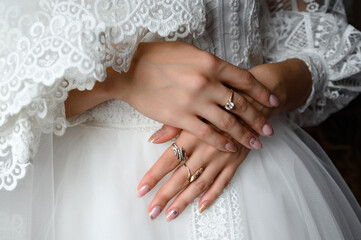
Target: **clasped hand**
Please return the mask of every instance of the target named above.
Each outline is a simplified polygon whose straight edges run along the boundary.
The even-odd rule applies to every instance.
[[[160,43],[142,43],[138,48],[133,58],[129,71],[116,77],[110,77],[108,81],[113,98],[124,100],[144,115],[155,120],[176,128],[187,130],[200,139],[222,151],[236,152],[237,148],[231,139],[215,130],[210,124],[227,134],[237,142],[250,149],[261,148],[261,144],[258,138],[257,134],[268,136],[272,135],[273,131],[267,119],[255,108],[249,103],[246,97],[236,92],[233,99],[235,106],[230,112],[223,108],[230,97],[231,91],[227,86],[237,89],[267,107],[274,107],[278,105],[278,101],[276,97],[247,71],[226,62],[189,44],[178,42],[162,42]],[[245,124],[240,123],[238,116]]]

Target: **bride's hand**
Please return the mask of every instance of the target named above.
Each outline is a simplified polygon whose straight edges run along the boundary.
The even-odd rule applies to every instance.
[[[169,180],[161,188],[156,194],[148,209],[149,215],[151,219],[156,218],[165,207],[170,200],[176,197],[174,201],[169,206],[165,212],[168,221],[175,218],[196,198],[205,191],[199,202],[199,208],[202,213],[222,192],[232,178],[238,167],[250,151],[242,146],[238,146],[239,151],[232,153],[228,153],[222,152],[210,145],[205,143],[186,131],[182,131],[179,137],[176,141],[177,146],[182,148],[190,158],[185,162],[193,176],[199,168],[203,168],[204,170],[199,177],[190,184],[188,180],[188,171],[185,166],[181,166],[177,169],[179,162],[174,153],[172,147],[169,147],[160,158],[147,173],[139,184],[139,190],[138,195],[142,196],[151,189],[166,175],[170,172],[176,169]]]
[[[217,132],[208,124],[200,119],[206,120],[249,149],[260,148],[261,145],[256,134],[248,129],[246,124],[257,133],[264,136],[272,135],[273,131],[267,119],[247,101],[247,99],[236,92],[233,99],[235,107],[229,112],[221,108],[227,103],[232,91],[224,85],[235,87],[266,107],[274,107],[278,105],[278,99],[273,95],[247,71],[221,60],[216,57],[189,44],[178,42],[163,42],[161,43],[142,43],[138,48],[135,54],[129,71],[123,74],[111,73],[107,80],[112,97],[125,101],[143,114],[153,119],[172,126],[186,130],[220,150],[233,152],[237,150],[235,146],[230,139]],[[233,114],[239,117],[244,121],[245,125],[241,124]]]
[[[185,180],[187,173],[185,167],[182,167],[175,172],[171,178],[157,193],[149,207],[149,211],[151,218],[156,217],[171,199],[181,192],[166,211],[167,216],[171,219],[179,215],[189,203],[193,202],[196,197],[206,190],[199,202],[200,211],[202,211],[214,202],[230,181],[239,165],[245,158],[250,151],[242,146],[237,153],[221,153],[214,148],[206,145],[188,133],[184,131],[177,140],[178,146],[183,147],[190,156],[187,164],[193,172],[200,167],[205,168],[204,172],[194,183],[190,184]],[[305,63],[298,59],[291,59],[280,63],[259,65],[250,70],[256,77],[270,89],[277,93],[281,100],[279,108],[266,108],[249,99],[255,107],[261,111],[265,116],[270,117],[281,112],[288,111],[300,106],[305,102],[311,90],[312,84],[311,75]],[[179,164],[171,148],[165,151],[163,155],[145,175],[138,186],[138,196],[143,196],[148,192],[165,176]],[[176,136],[182,130],[165,125],[161,130],[157,132],[157,143],[165,142]]]

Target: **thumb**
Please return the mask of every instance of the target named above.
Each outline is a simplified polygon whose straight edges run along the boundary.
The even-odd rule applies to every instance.
[[[154,143],[155,144],[164,143],[172,139],[178,135],[181,131],[181,129],[173,127],[167,125],[163,125],[163,127],[156,132],[149,138],[148,142]]]

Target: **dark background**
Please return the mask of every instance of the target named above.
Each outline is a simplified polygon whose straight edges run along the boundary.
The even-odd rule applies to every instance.
[[[351,104],[339,112],[332,115],[324,122],[316,127],[308,128],[304,129],[311,134],[315,138],[330,157],[354,194],[360,204],[361,204],[361,106],[361,95],[350,103]],[[361,30],[361,0],[344,0],[345,5],[348,16],[349,23]]]

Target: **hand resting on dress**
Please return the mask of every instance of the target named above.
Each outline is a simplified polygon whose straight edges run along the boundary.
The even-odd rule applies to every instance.
[[[216,57],[189,44],[178,42],[161,42],[159,43],[141,43],[137,49],[128,72],[120,74],[108,68],[108,77],[104,82],[95,86],[95,91],[100,84],[107,94],[99,94],[106,97],[123,100],[143,114],[148,117],[171,126],[187,130],[194,135],[222,151],[234,152],[238,150],[231,140],[218,132],[209,124],[205,123],[203,119],[207,121],[223,131],[242,145],[250,149],[261,148],[257,134],[268,136],[272,135],[273,131],[269,123],[262,113],[255,109],[243,95],[235,93],[233,100],[235,106],[231,111],[227,111],[223,108],[230,97],[231,91],[226,85],[237,89],[266,107],[278,107],[278,99],[269,90],[256,80],[250,72],[230,64]],[[73,116],[74,112],[71,106],[67,106],[67,117]],[[70,93],[69,99],[76,98],[82,93]],[[237,120],[236,116],[243,120],[243,124]],[[100,96],[99,100],[105,101]]]
[[[194,137],[186,131],[182,131],[176,142],[178,146],[183,148],[190,158],[186,162],[193,174],[196,169],[204,168],[204,172],[191,184],[187,179],[187,169],[182,166],[175,171],[171,177],[166,183],[156,194],[148,209],[149,214],[152,219],[156,218],[169,202],[172,198],[176,197],[174,201],[168,206],[165,212],[168,220],[171,220],[178,216],[182,211],[200,195],[204,193],[200,199],[198,205],[201,213],[214,202],[231,180],[238,167],[246,157],[250,150],[242,146],[238,146],[239,151],[235,153],[228,153],[222,152]],[[260,65],[250,70],[252,74],[280,97],[280,106],[277,108],[267,108],[254,101],[248,97],[251,104],[266,116],[270,117],[282,112],[289,111],[302,105],[306,100],[310,93],[312,84],[311,75],[305,63],[297,59],[292,59],[281,63]],[[176,169],[179,164],[179,162],[174,155],[172,147],[169,147],[152,167],[145,175],[138,186],[138,196],[143,196],[148,192],[163,178],[170,172]],[[162,143],[170,140],[180,133],[181,129],[177,129],[166,125],[153,136],[154,143]]]

